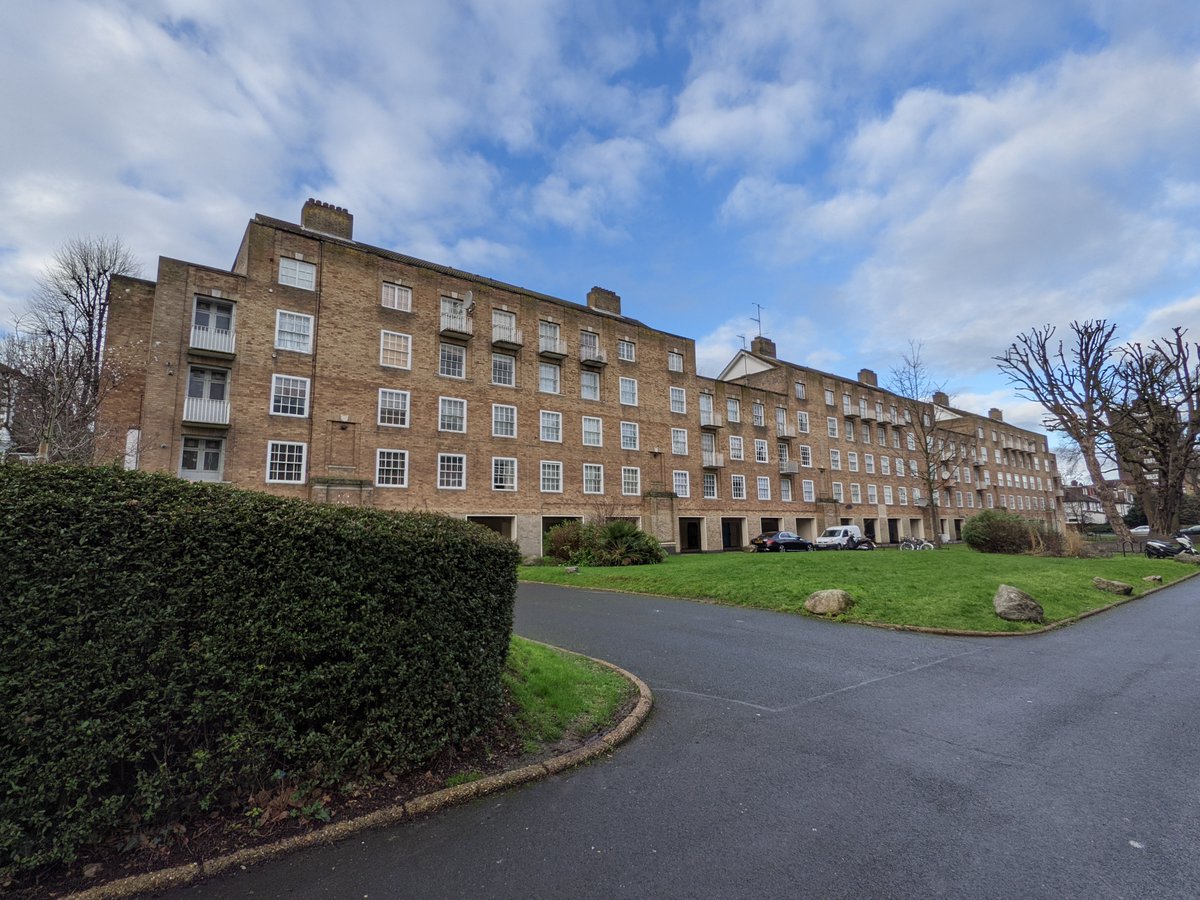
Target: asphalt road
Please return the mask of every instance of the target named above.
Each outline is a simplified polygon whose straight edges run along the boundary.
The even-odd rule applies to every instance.
[[[622,897],[913,897],[1129,898],[1200,897],[1200,578],[1055,633],[1016,639],[968,639],[900,633],[672,600],[526,585],[519,590],[517,632],[610,660],[642,676],[655,693],[655,709],[641,732],[612,755],[584,768],[429,817],[178,891],[177,897],[483,898]]]

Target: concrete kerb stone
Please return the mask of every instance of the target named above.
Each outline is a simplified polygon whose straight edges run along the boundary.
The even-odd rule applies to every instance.
[[[434,812],[492,793],[556,774],[607,753],[631,737],[645,721],[652,707],[653,697],[649,687],[640,678],[612,663],[537,641],[530,642],[587,659],[619,674],[636,687],[639,697],[633,709],[612,729],[584,746],[546,760],[434,792],[412,800],[265,845],[236,851],[214,859],[116,880],[68,895],[67,900],[122,900],[145,893],[181,887],[238,868],[243,868],[317,845],[332,843],[367,830],[396,824],[406,819]]]

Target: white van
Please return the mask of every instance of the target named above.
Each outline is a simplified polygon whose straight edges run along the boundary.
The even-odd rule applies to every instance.
[[[863,538],[860,528],[854,525],[841,525],[827,528],[823,533],[816,538],[815,545],[817,549],[854,549]]]

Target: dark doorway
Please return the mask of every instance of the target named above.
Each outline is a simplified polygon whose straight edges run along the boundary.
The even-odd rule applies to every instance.
[[[893,544],[898,543],[900,539],[899,534],[899,524],[898,519],[890,518],[887,520],[888,536],[888,542]]]
[[[487,527],[506,539],[512,539],[512,517],[500,516],[468,516],[467,521]]]
[[[721,522],[722,536],[722,545],[724,550],[741,550],[745,545],[742,530],[743,520],[738,518],[722,518]]]
[[[876,520],[872,519],[865,519],[863,523],[863,532],[864,536],[872,541],[876,541]]]
[[[778,518],[764,517],[760,519],[761,531],[762,533],[780,531],[780,521]]]
[[[703,519],[697,518],[680,518],[679,522],[680,538],[680,552],[686,553],[691,552],[701,552],[702,548],[702,531]]]

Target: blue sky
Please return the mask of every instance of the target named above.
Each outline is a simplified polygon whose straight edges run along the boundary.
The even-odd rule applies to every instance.
[[[1003,407],[1010,420],[1035,427],[1038,410],[1013,396],[992,361],[1022,329],[1093,316],[1115,320],[1123,338],[1151,339],[1180,324],[1200,339],[1200,5],[1193,0],[868,0],[668,4],[527,0],[504,2],[141,1],[7,3],[0,58],[0,329],[11,328],[47,259],[65,238],[78,234],[117,233],[131,245],[152,277],[159,254],[227,268],[247,219],[257,211],[293,221],[309,195],[351,209],[358,239],[578,301],[596,284],[622,294],[625,312],[657,327],[696,338],[701,371],[713,375],[757,328],[755,302],[783,358],[847,375],[871,366],[885,382],[912,340],[922,342],[931,373],[964,408]]]

